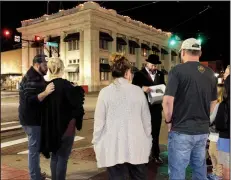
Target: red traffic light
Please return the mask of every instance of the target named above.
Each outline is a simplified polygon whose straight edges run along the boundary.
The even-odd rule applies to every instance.
[[[4,36],[8,37],[10,34],[9,30],[4,30]]]
[[[39,36],[35,36],[35,41],[40,41],[42,38]]]

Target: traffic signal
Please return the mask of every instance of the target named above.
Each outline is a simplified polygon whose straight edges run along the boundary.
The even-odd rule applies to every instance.
[[[179,40],[180,42],[180,38],[176,35],[172,35],[169,40],[169,46],[171,47],[175,46],[178,42]]]
[[[2,32],[3,37],[8,38],[6,39],[10,38],[11,34],[10,30],[6,29],[5,28]]]
[[[170,41],[170,45],[173,46],[176,44],[176,40],[175,39],[171,39]]]
[[[204,35],[202,34],[198,34],[197,39],[200,43],[201,44],[203,44],[204,43],[206,39]]]
[[[37,41],[41,41],[43,39],[39,36],[35,36],[34,40]]]
[[[9,37],[10,33],[9,30],[4,30],[4,35],[5,37]]]

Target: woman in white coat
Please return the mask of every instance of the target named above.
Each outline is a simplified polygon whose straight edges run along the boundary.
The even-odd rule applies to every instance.
[[[152,144],[151,127],[151,117],[147,101],[143,92],[139,87],[128,83],[131,79],[131,63],[124,57],[119,55],[115,55],[111,69],[114,82],[100,91],[95,111],[94,120],[94,126],[93,141],[97,162],[98,168],[107,167],[110,180],[124,180],[128,174],[132,180],[147,180],[146,164],[149,160],[149,157]]]

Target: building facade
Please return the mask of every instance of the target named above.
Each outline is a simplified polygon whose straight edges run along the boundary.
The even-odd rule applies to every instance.
[[[172,33],[164,32],[161,30],[145,24],[139,21],[133,20],[129,17],[120,15],[114,10],[101,7],[96,2],[87,2],[68,10],[61,10],[57,13],[50,15],[45,15],[40,18],[22,21],[22,27],[16,29],[22,33],[22,39],[33,40],[35,36],[42,37],[42,41],[45,45],[41,46],[35,43],[23,42],[22,57],[23,61],[22,68],[23,75],[32,63],[33,57],[39,53],[43,53],[50,57],[59,55],[64,62],[65,68],[65,78],[81,85],[87,85],[90,91],[98,91],[103,87],[109,84],[112,80],[110,73],[110,55],[116,52],[123,53],[132,63],[136,67],[140,69],[145,63],[145,59],[152,53],[157,53],[160,57],[162,64],[160,68],[168,71],[175,65],[179,63],[178,52],[179,46],[170,49],[168,46],[168,40]],[[46,42],[56,42],[60,46],[56,47],[47,46]]]
[[[22,75],[22,68],[23,70],[22,63],[22,49],[15,49],[17,50],[4,51],[6,52],[1,52],[1,88],[2,90],[7,89],[13,89],[18,88],[18,83],[20,82]]]

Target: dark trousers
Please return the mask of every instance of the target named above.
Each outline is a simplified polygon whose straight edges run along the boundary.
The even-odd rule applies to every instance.
[[[160,131],[162,120],[162,106],[161,104],[157,104],[155,105],[151,105],[149,106],[151,115],[152,132],[152,139],[153,137],[152,146],[152,156],[155,157],[159,157],[160,150],[159,145],[159,137]]]
[[[109,177],[109,180],[147,180],[147,165],[145,164],[134,165],[127,163],[123,163],[125,164],[118,164],[114,166],[110,167],[107,168],[108,173]]]
[[[74,136],[63,136],[61,144],[61,146],[55,155],[55,153],[52,153],[50,164],[51,172],[52,176],[52,180],[65,180],[66,178],[67,165],[69,157],[71,153],[72,148],[74,141]]]

